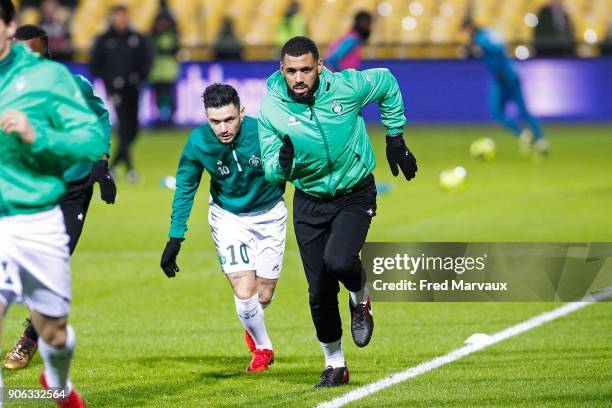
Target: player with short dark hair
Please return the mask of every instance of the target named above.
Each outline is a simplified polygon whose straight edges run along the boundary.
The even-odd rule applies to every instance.
[[[415,176],[418,164],[403,140],[404,106],[397,81],[386,68],[361,71],[350,70],[334,73],[324,67],[315,43],[307,37],[294,37],[282,49],[280,69],[267,80],[268,93],[260,106],[259,133],[266,179],[272,182],[292,182],[295,186],[293,217],[296,236],[308,284],[311,314],[327,363],[317,387],[337,386],[348,382],[349,376],[341,345],[342,329],[337,297],[340,282],[350,291],[351,332],[356,345],[363,347],[369,343],[374,327],[369,296],[365,284],[365,275],[359,256],[372,220],[376,213],[376,188],[372,172],[375,166],[375,158],[361,111],[369,103],[378,102],[383,124],[387,129],[387,157],[392,173],[397,176],[400,168],[408,181]]]
[[[49,39],[46,31],[42,27],[31,24],[26,24],[18,27],[15,33],[14,40],[20,42],[24,42],[31,49],[39,53],[42,57],[47,58],[51,57],[49,50]]]
[[[0,212],[0,271],[4,277],[0,282],[0,328],[7,308],[19,298],[29,307],[34,327],[39,334],[39,351],[45,366],[40,379],[43,388],[53,390],[55,403],[61,407],[84,407],[84,403],[70,381],[69,372],[76,341],[75,332],[68,323],[71,298],[71,283],[68,244],[69,239],[58,203],[66,190],[63,174],[64,164],[82,160],[96,161],[105,152],[104,132],[100,121],[88,107],[73,77],[64,66],[42,58],[21,44],[11,44],[16,29],[14,4],[9,0],[0,0],[0,82],[2,89],[0,96]]]
[[[69,246],[70,255],[74,252],[82,232],[93,192],[93,185],[97,182],[100,187],[101,198],[108,204],[114,204],[116,195],[116,186],[108,170],[108,162],[110,143],[111,124],[109,114],[102,100],[95,93],[92,85],[83,75],[73,75],[89,107],[98,117],[104,128],[106,141],[106,152],[101,159],[96,162],[86,161],[76,163],[67,168],[64,172],[64,179],[67,184],[67,191],[60,202],[67,233],[70,237]],[[20,369],[27,366],[36,352],[38,335],[31,322],[28,318],[23,335],[6,355],[3,366],[8,369]],[[14,38],[16,42],[25,44],[32,50],[49,59],[47,31],[36,25],[25,25],[17,28]]]
[[[161,266],[167,277],[174,277],[179,270],[176,261],[187,228],[186,224],[192,210],[194,198],[204,171],[210,173],[210,204],[208,218],[221,267],[233,289],[235,304],[239,319],[245,328],[245,337],[253,356],[247,370],[251,372],[267,370],[274,360],[273,348],[266,329],[263,309],[271,303],[281,270],[284,252],[287,212],[283,198],[284,184],[272,184],[266,181],[262,165],[256,119],[244,115],[236,89],[228,85],[214,84],[206,88],[203,98],[208,123],[195,129],[190,135],[179,162],[176,179],[176,190],[173,202],[169,240],[161,258]]]

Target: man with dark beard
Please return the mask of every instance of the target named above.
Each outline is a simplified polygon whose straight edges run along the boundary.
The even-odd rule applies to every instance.
[[[405,121],[403,100],[397,81],[388,69],[380,68],[361,71],[350,70],[334,73],[324,67],[315,43],[307,37],[294,37],[285,44],[281,52],[280,69],[267,80],[268,93],[260,105],[259,135],[265,178],[272,183],[292,182],[295,187],[293,212],[294,228],[309,288],[310,309],[317,336],[325,356],[325,368],[316,387],[333,387],[348,383],[349,375],[341,345],[342,327],[338,305],[340,282],[349,291],[352,338],[358,347],[365,347],[371,339],[374,326],[369,296],[365,283],[365,274],[359,255],[376,210],[376,186],[372,173],[376,164],[373,150],[361,111],[368,104],[376,102],[380,109],[382,122],[387,131],[387,159],[393,175],[397,176],[401,170],[408,181],[414,178],[417,170],[416,159],[406,146],[403,136]]]
[[[370,35],[371,29],[372,18],[371,14],[365,11],[360,11],[355,15],[352,29],[331,44],[327,51],[325,58],[326,67],[336,72],[345,69],[359,69],[361,63],[362,45],[366,42]]]

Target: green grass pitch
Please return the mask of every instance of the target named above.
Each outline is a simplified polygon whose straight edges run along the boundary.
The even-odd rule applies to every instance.
[[[305,281],[291,225],[288,230],[287,252],[275,302],[266,311],[267,326],[276,351],[276,361],[268,372],[256,375],[244,373],[250,358],[235,311],[230,288],[218,266],[207,223],[208,177],[204,177],[178,262],[181,270],[176,279],[166,279],[158,265],[169,225],[172,192],[158,185],[163,176],[173,174],[188,131],[180,130],[169,132],[143,132],[135,148],[135,161],[143,176],[143,185],[133,186],[120,179],[117,204],[109,207],[94,197],[80,244],[72,260],[74,297],[71,321],[77,332],[77,348],[71,378],[91,407],[311,406],[462,346],[465,339],[475,332],[493,333],[557,306],[549,303],[374,303],[376,326],[372,343],[363,350],[353,345],[350,335],[346,291],[341,292],[340,302],[344,326],[344,347],[351,375],[350,385],[334,390],[315,390],[312,386],[323,368],[323,357],[310,319]],[[553,152],[547,162],[537,163],[518,157],[516,140],[496,127],[410,127],[405,139],[419,160],[418,178],[409,183],[391,176],[384,155],[384,138],[381,128],[371,130],[378,161],[376,181],[389,184],[390,191],[379,195],[378,210],[367,240],[372,241],[541,241],[545,242],[612,241],[612,127],[601,126],[547,126]],[[359,401],[352,406],[609,406],[612,396],[612,303],[601,303],[589,307]],[[460,164],[468,170],[469,188],[455,195],[442,192],[436,183],[440,170]],[[5,387],[36,387],[42,363],[38,355],[26,370],[3,373]],[[480,137],[492,137],[497,144],[497,159],[486,164],[468,156],[470,142]],[[15,305],[6,316],[2,350],[10,348],[20,332],[26,310]],[[290,208],[293,188],[286,189]],[[31,403],[15,403],[7,406],[31,406]]]

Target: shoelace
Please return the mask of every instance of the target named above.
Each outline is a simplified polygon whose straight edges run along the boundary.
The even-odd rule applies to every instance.
[[[367,309],[367,304],[365,303],[361,303],[357,306],[356,306],[353,313],[357,316],[361,318],[360,319],[356,319],[353,323],[353,327],[360,328],[362,328],[365,324]]]
[[[25,342],[20,341],[17,347],[13,350],[11,354],[15,357],[22,359],[31,353],[33,347]]]
[[[334,368],[330,367],[323,372],[321,376],[321,380],[331,381],[332,380]]]

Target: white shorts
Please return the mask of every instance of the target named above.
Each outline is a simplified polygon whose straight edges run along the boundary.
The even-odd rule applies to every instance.
[[[58,206],[50,210],[37,213],[0,217],[0,300],[6,308],[18,299],[22,299],[30,309],[51,317],[67,316],[70,310],[71,290],[71,280],[68,244],[69,238],[66,232],[63,215]]]
[[[267,210],[251,213],[235,214],[228,211],[211,202],[208,216],[214,242],[222,269],[225,274],[242,271],[254,270],[257,276],[269,279],[278,279],[281,271],[284,252],[287,216],[287,209],[284,201],[280,200],[275,206]]]

